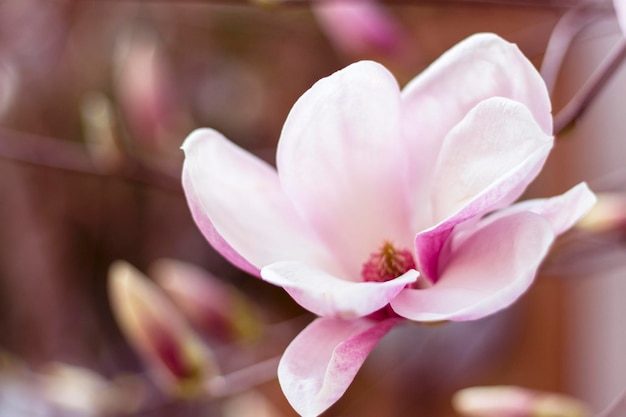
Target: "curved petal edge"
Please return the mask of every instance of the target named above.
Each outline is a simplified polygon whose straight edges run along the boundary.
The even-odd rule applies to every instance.
[[[347,319],[366,316],[384,307],[406,287],[418,279],[419,273],[413,269],[397,278],[384,282],[359,282],[343,280],[314,267],[300,262],[286,261],[272,264],[265,267],[260,271],[263,279],[275,285],[283,287],[296,302],[306,309],[320,316]]]
[[[382,337],[386,335],[393,327],[405,320],[397,318],[380,321],[366,319],[346,320],[327,318],[319,318],[306,327],[288,346],[278,366],[278,378],[282,389],[291,406],[303,417],[313,417],[318,416],[339,399],[345,392],[369,354]]]

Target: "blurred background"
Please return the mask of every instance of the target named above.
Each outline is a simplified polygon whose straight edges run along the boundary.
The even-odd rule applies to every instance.
[[[276,357],[311,318],[284,293],[234,268],[207,244],[191,219],[180,184],[183,139],[196,127],[214,127],[233,141],[271,162],[284,119],[297,98],[319,79],[359,59],[374,59],[386,65],[403,85],[454,44],[475,32],[494,32],[517,44],[539,69],[553,33],[557,33],[544,74],[553,86],[555,114],[570,100],[623,37],[609,0],[365,1],[366,12],[345,11],[337,1],[260,1],[2,0],[0,8],[0,417],[35,416],[168,416],[285,417],[294,416],[271,372],[256,385],[220,399],[179,399],[164,392],[122,334],[112,314],[107,287],[107,272],[112,261],[123,258],[148,275],[153,262],[166,257],[194,264],[213,276],[209,286],[234,285],[246,306],[243,316],[223,305],[220,318],[239,329],[235,336],[194,324],[225,372],[233,372]],[[597,229],[573,231],[559,239],[532,289],[510,310],[478,322],[440,326],[407,326],[394,329],[374,351],[346,394],[325,416],[454,416],[449,399],[457,389],[470,385],[509,384],[573,394],[599,410],[626,387],[626,327],[621,319],[626,313],[626,273],[625,222],[616,221]],[[525,197],[550,196],[585,179],[595,191],[626,193],[626,109],[626,66],[620,67],[580,119],[557,135],[557,144],[542,174]],[[617,212],[626,213],[625,201],[618,199]],[[241,328],[239,319],[254,324]]]

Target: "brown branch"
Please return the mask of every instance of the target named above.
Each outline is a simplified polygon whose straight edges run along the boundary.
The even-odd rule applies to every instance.
[[[619,45],[613,49],[582,87],[578,90],[574,96],[554,117],[554,130],[555,134],[559,134],[575,122],[584,112],[602,90],[606,83],[611,79],[615,72],[626,58],[626,39],[621,39]]]
[[[554,28],[551,34],[544,56],[541,66],[540,72],[545,82],[549,92],[552,94],[564,59],[574,38],[586,27],[605,14],[600,11],[586,7],[569,10],[563,15]]]
[[[182,193],[180,179],[175,175],[169,175],[142,162],[128,157],[122,161],[119,166],[114,169],[104,169],[94,162],[92,156],[83,144],[13,131],[9,129],[0,128],[0,158],[11,160],[22,163],[46,167],[95,176],[106,177],[118,177],[128,181],[161,189],[169,192]]]

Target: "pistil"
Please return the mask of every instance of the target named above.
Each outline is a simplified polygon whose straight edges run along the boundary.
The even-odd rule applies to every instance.
[[[379,250],[371,254],[368,260],[363,264],[361,273],[364,280],[371,282],[383,282],[391,280],[400,276],[412,269],[416,268],[412,253],[408,250],[395,248],[391,242],[385,241]]]

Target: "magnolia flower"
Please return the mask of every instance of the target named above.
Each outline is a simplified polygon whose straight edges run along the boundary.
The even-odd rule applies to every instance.
[[[383,66],[370,61],[356,63],[316,83],[294,105],[283,127],[277,150],[277,170],[241,149],[210,128],[193,131],[184,144],[183,185],[193,217],[209,243],[236,266],[286,290],[302,306],[320,317],[303,330],[287,348],[278,367],[278,378],[289,402],[303,416],[319,415],[343,394],[370,351],[391,328],[407,319],[423,322],[478,319],[507,307],[528,289],[553,240],[587,211],[595,198],[584,183],[557,197],[512,205],[540,170],[553,144],[549,94],[539,74],[517,47],[490,33],[472,36],[451,49],[401,91],[392,75]]]

